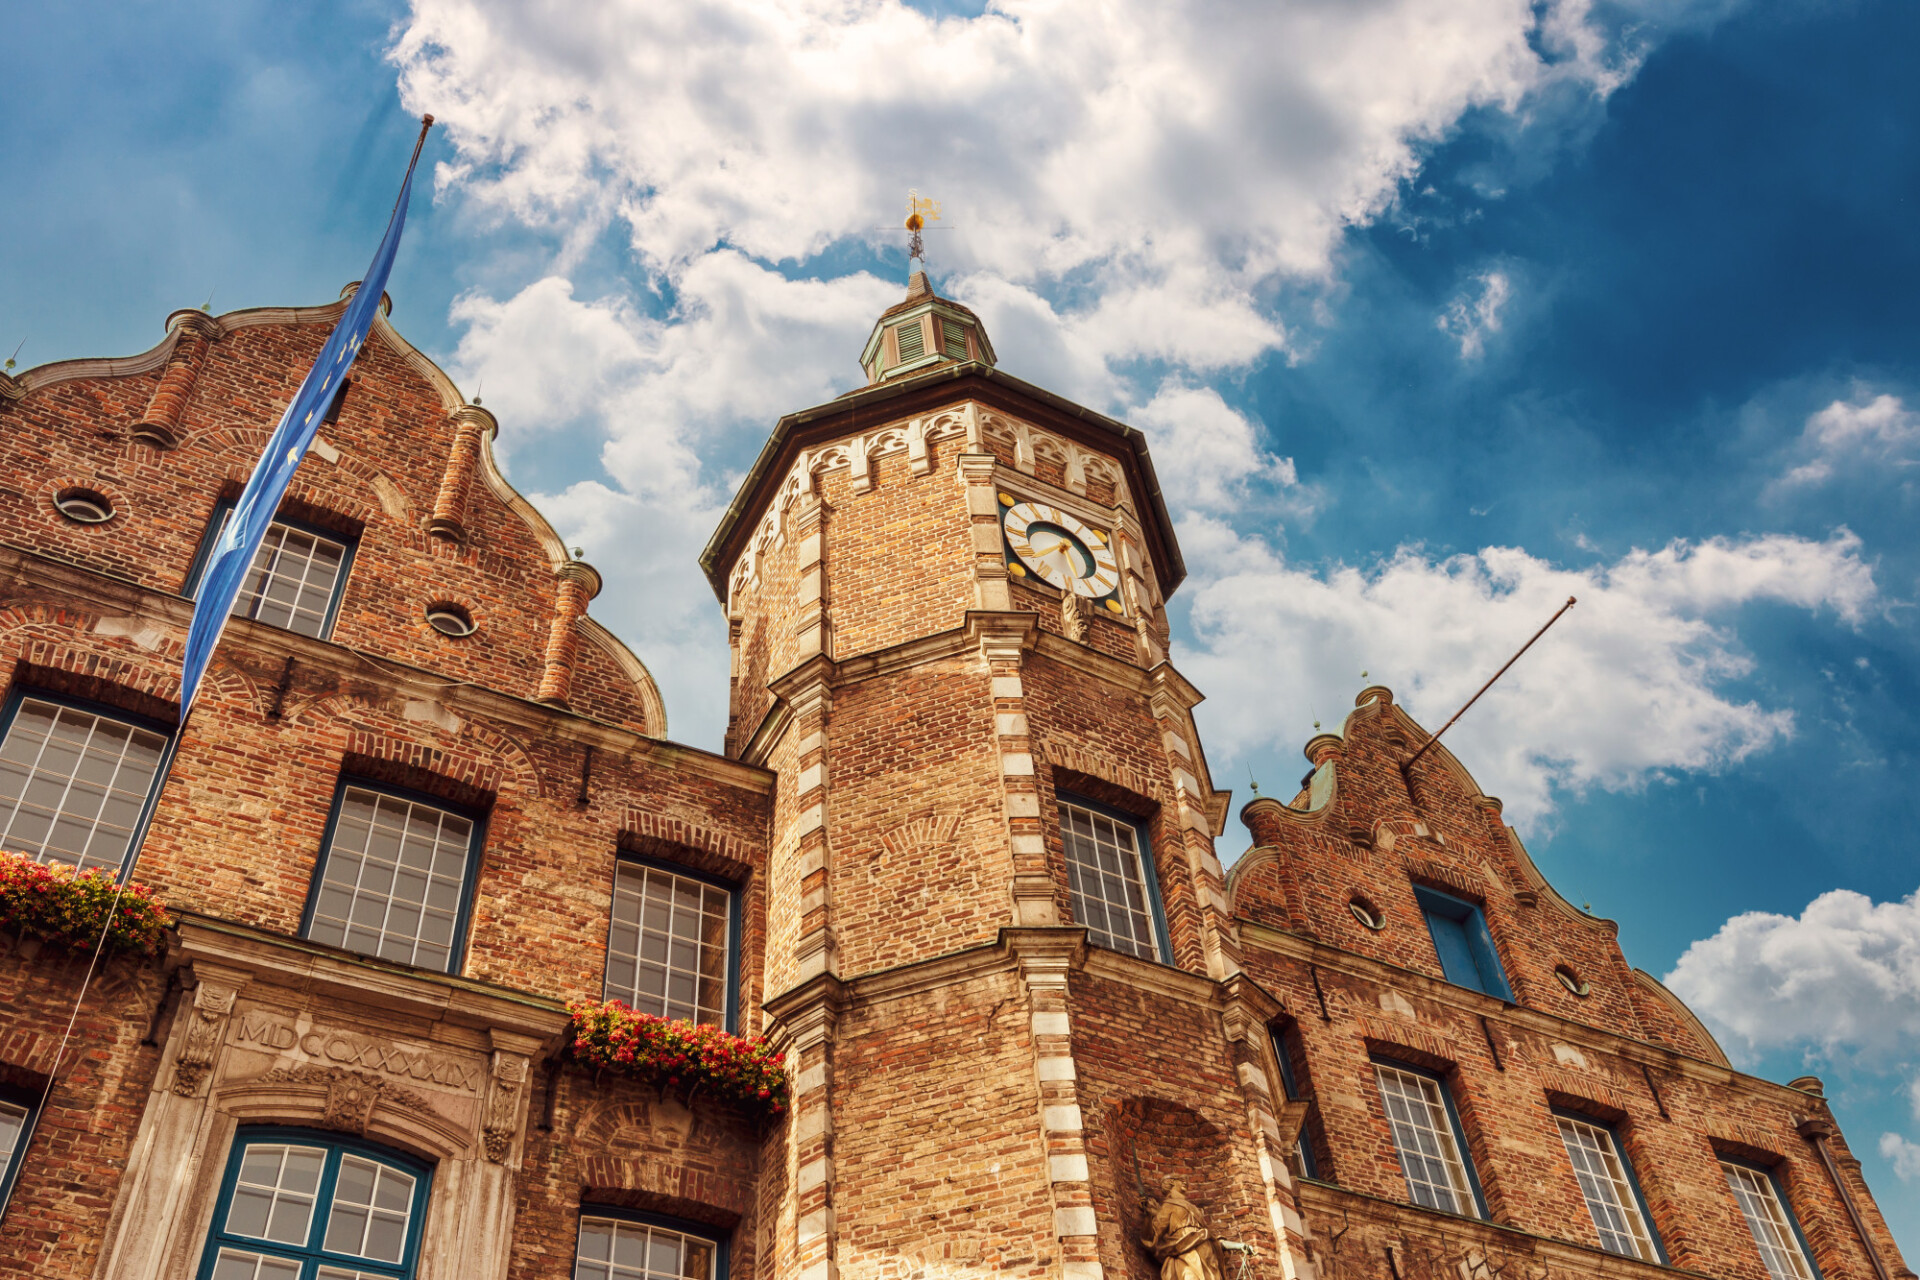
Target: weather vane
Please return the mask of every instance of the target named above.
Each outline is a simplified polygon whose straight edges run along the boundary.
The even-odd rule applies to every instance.
[[[940,201],[920,196],[917,190],[909,189],[908,212],[904,225],[911,234],[909,245],[910,260],[918,260],[923,270],[925,265],[924,248],[922,233],[928,222],[941,220]]]

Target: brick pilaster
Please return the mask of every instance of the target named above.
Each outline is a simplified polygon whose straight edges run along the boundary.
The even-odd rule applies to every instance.
[[[1068,992],[1069,973],[1084,957],[1084,931],[1019,931],[1007,935],[1018,956],[1028,1001],[1036,1087],[1063,1280],[1102,1280],[1096,1213],[1093,1204],[1077,1069],[1073,1054]]]
[[[582,561],[570,561],[556,569],[557,582],[554,609],[544,656],[543,671],[537,695],[539,701],[564,707],[571,699],[573,674],[578,646],[577,621],[586,614],[588,602],[599,592],[601,581],[596,571]]]
[[[178,335],[160,381],[139,421],[131,429],[134,438],[161,449],[172,449],[179,443],[181,416],[194,387],[210,346],[223,332],[217,320],[197,310],[182,310],[170,315],[168,324]]]
[[[497,434],[497,422],[489,412],[477,405],[468,404],[456,409],[451,416],[455,426],[454,435],[428,527],[429,533],[457,541],[465,539],[465,511],[468,491],[477,465],[483,437]]]

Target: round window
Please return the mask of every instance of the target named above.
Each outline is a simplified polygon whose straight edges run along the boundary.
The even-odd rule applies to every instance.
[[[81,488],[69,488],[61,490],[55,497],[54,506],[68,519],[85,524],[101,524],[112,519],[114,512],[111,502],[104,496],[92,490]]]
[[[448,636],[458,638],[471,635],[476,628],[471,616],[467,610],[457,604],[443,602],[430,605],[426,612],[426,619],[436,630]]]
[[[1555,968],[1555,977],[1564,988],[1577,997],[1584,997],[1590,994],[1591,986],[1569,967],[1562,965]]]
[[[1349,900],[1349,910],[1357,921],[1368,929],[1377,931],[1384,928],[1384,919],[1378,907],[1362,895],[1355,895]]]

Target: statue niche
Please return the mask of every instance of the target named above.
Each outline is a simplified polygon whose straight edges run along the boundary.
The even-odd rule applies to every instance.
[[[1227,1135],[1191,1109],[1165,1099],[1133,1097],[1102,1109],[1098,1131],[1089,1133],[1089,1152],[1104,1154],[1107,1177],[1094,1182],[1095,1207],[1102,1219],[1116,1224],[1119,1238],[1103,1243],[1103,1252],[1116,1248],[1127,1259],[1127,1280],[1223,1280],[1226,1274],[1221,1251],[1209,1222],[1233,1220],[1232,1144]]]

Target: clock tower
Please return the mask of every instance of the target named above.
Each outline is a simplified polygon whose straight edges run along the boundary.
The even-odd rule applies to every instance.
[[[1190,713],[1200,696],[1169,662],[1166,601],[1185,571],[1141,432],[1002,372],[980,319],[914,273],[906,299],[881,315],[861,355],[865,387],[780,420],[701,559],[729,618],[733,668],[727,754],[776,771],[764,916],[765,998],[758,1025],[786,1048],[795,1083],[793,1118],[762,1161],[762,1254],[780,1277],[911,1276],[979,1271],[1081,1280],[1152,1271],[1138,1241],[1175,1180],[1221,1234],[1252,1246],[1246,1278],[1295,1275],[1301,1247],[1267,1028],[1278,1006],[1242,974],[1214,840],[1224,828],[1229,795],[1214,789]]]

